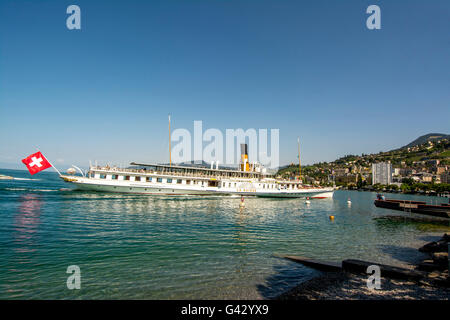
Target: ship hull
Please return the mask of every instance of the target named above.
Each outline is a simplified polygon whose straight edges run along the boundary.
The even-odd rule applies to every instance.
[[[180,195],[212,195],[217,193],[213,191],[203,190],[190,190],[179,188],[162,187],[144,186],[128,185],[130,186],[110,185],[101,184],[83,183],[76,183],[75,181],[76,189],[84,191],[109,192],[118,193],[144,194],[153,195],[169,195],[173,196]]]
[[[157,185],[145,183],[136,183],[130,182],[106,180],[100,181],[96,179],[92,179],[80,177],[63,176],[62,178],[67,182],[74,184],[78,190],[89,191],[138,194],[179,196],[188,195],[196,195],[200,196],[209,195],[226,195],[251,196],[273,198],[304,198],[308,197],[321,199],[326,198],[331,198],[333,195],[333,188],[317,188],[294,190],[275,190],[268,192],[261,190],[255,190],[233,189],[213,187],[204,186],[168,185]]]
[[[304,191],[300,192],[280,192],[278,193],[274,192],[266,193],[262,193],[256,194],[257,197],[276,198],[305,198],[307,197],[315,199],[321,199],[332,198],[333,196],[333,191],[329,191],[325,192],[322,190],[314,189],[310,189],[312,190],[305,189]]]

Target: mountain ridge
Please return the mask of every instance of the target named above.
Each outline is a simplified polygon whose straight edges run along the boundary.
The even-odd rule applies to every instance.
[[[421,145],[430,141],[435,141],[445,139],[450,139],[450,135],[446,134],[438,133],[431,133],[420,136],[408,144],[398,149],[408,148],[416,146]]]

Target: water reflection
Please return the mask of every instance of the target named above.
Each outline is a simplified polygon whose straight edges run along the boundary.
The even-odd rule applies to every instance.
[[[34,247],[35,243],[34,239],[40,223],[42,201],[40,196],[36,194],[25,194],[20,196],[19,200],[20,204],[14,219],[14,242],[18,245],[13,248],[17,252],[32,252],[36,250]]]

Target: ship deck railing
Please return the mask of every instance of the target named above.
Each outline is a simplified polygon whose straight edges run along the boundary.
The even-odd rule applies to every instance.
[[[217,174],[206,174],[199,172],[193,173],[187,172],[165,171],[161,171],[138,169],[110,167],[91,167],[89,171],[102,171],[123,173],[146,174],[169,175],[173,176],[188,177],[208,178],[223,179],[256,179],[260,180],[262,177],[258,176],[252,177],[243,177],[238,174],[230,176]]]
[[[146,174],[167,175],[183,177],[203,178],[212,179],[210,178],[219,179],[228,179],[232,180],[239,179],[256,179],[260,182],[264,178],[260,176],[254,177],[228,176],[222,175],[216,175],[204,174],[200,172],[193,173],[185,172],[161,171],[150,170],[138,169],[127,168],[109,167],[108,166],[102,167],[91,167],[89,171],[102,171],[123,173]],[[282,181],[271,178],[263,177],[271,181],[266,183],[285,184],[296,184],[289,181]],[[313,187],[309,185],[302,185],[297,189],[305,189]],[[320,188],[319,186],[314,188]]]

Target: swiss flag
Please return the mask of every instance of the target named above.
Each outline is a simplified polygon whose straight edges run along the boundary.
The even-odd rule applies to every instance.
[[[39,150],[38,152],[34,153],[21,161],[27,166],[27,168],[32,176],[33,175],[48,168],[52,166],[42,154]]]

